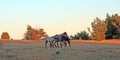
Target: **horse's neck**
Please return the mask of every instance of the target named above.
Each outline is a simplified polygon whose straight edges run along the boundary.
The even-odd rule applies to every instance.
[[[45,36],[45,38],[48,38],[50,36]]]

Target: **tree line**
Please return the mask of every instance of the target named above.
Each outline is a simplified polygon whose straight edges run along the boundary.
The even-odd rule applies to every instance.
[[[97,40],[112,39],[120,39],[120,16],[117,14],[111,15],[111,16],[108,14],[106,14],[106,18],[103,20],[99,19],[101,18],[96,17],[92,23],[91,21],[91,25],[92,29],[88,28],[90,27],[87,28],[89,32],[89,33],[85,31],[83,31],[79,32],[74,35],[70,35],[70,38],[73,39],[79,39],[90,40],[88,39]],[[24,39],[27,40],[39,40],[43,37],[45,36],[43,35],[47,33],[43,30],[45,29],[39,29],[41,28],[37,29],[33,28],[29,25],[27,25],[27,30],[24,34]],[[10,39],[10,37],[8,33],[9,32],[3,32],[1,36],[1,39]]]
[[[45,36],[43,35],[47,33],[43,30],[45,29],[40,28],[38,29],[32,28],[32,26],[28,25],[27,26],[26,30],[27,30],[24,34],[23,40],[39,40],[43,37]],[[10,36],[8,32],[3,32],[1,36],[1,39],[10,39]]]
[[[115,14],[111,16],[108,14],[106,14],[106,18],[104,20],[100,20],[102,19],[96,17],[92,23],[91,24],[92,29],[91,30],[88,26],[88,31],[90,32],[90,36],[86,31],[79,32],[76,34],[70,37],[73,39],[80,39],[78,38],[89,40],[87,39],[97,40],[112,39],[120,39],[120,16],[117,14]]]

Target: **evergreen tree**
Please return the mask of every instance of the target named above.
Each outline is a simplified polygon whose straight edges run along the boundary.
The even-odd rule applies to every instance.
[[[107,14],[106,21],[108,21],[107,31],[106,34],[106,38],[109,39],[114,39],[112,38],[116,39],[119,39],[120,37],[120,16],[117,15],[119,14],[117,14],[110,16]]]

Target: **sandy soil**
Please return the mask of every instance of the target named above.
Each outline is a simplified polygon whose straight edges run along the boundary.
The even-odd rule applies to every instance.
[[[110,40],[104,41],[90,41],[76,40],[72,41],[72,47],[56,48],[44,48],[44,41],[29,41],[31,40],[26,41],[22,41],[18,40],[14,41],[10,41],[6,40],[7,41],[0,41],[0,60],[120,60],[120,43],[119,45],[120,41],[118,40],[114,40],[108,41]],[[116,42],[118,43],[113,43]]]

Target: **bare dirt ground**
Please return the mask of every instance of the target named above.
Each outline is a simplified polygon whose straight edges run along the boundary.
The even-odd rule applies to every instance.
[[[120,60],[120,40],[111,40],[103,41],[105,40],[101,41],[90,41],[76,40],[72,41],[71,46],[72,44],[72,47],[54,48],[44,48],[44,41],[29,41],[31,40],[25,41],[27,40],[23,41],[18,40],[14,41],[2,41],[1,39],[0,44],[0,60]]]

